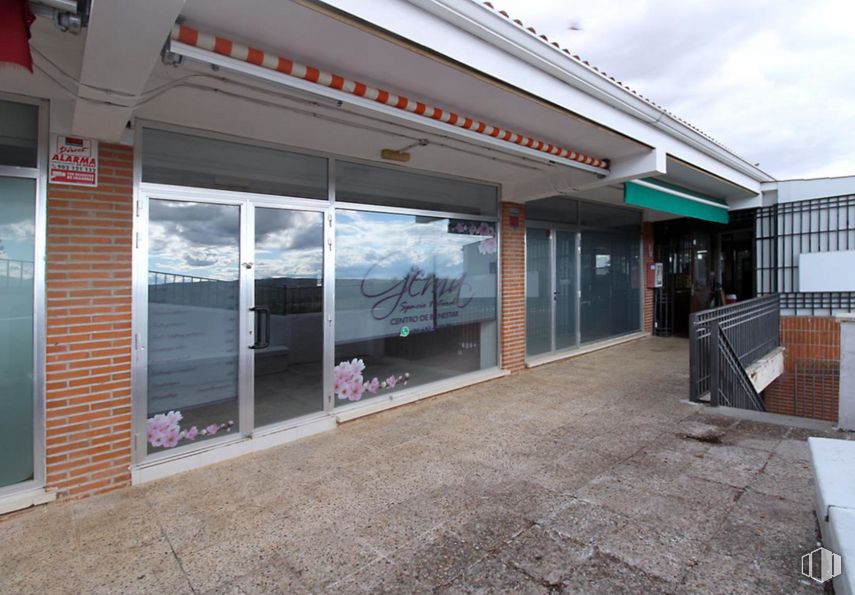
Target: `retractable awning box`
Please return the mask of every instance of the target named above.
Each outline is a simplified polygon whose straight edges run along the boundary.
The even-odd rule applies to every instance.
[[[631,181],[624,184],[624,203],[692,218],[721,223],[729,223],[728,205],[722,200],[703,195],[669,184],[656,180],[647,179]]]

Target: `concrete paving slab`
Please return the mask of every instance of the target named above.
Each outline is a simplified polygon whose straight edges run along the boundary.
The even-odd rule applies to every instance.
[[[467,569],[450,584],[437,589],[436,593],[451,595],[473,594],[488,595],[494,595],[512,593],[519,595],[547,595],[553,593],[552,589],[496,558],[488,557]]]
[[[0,519],[0,592],[5,593],[383,593],[817,593],[798,578],[799,556],[816,542],[816,532],[806,438],[831,431],[766,423],[759,419],[722,416],[708,408],[687,404],[687,344],[684,340],[649,338],[538,368],[347,423],[335,431],[142,486],[82,501],[62,502]],[[699,431],[719,436],[705,441]]]

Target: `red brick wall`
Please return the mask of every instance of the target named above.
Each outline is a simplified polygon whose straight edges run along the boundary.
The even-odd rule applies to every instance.
[[[642,225],[643,253],[642,256],[642,265],[644,268],[644,274],[643,281],[644,285],[643,294],[643,324],[642,328],[645,333],[653,333],[654,309],[654,290],[647,288],[646,278],[647,264],[653,261],[654,251],[654,223],[645,221]]]
[[[525,368],[525,298],[524,291],[525,269],[525,208],[523,204],[501,203],[501,271],[502,285],[501,342],[502,368],[515,373]],[[518,219],[516,227],[512,227],[510,218],[514,210]]]
[[[99,186],[93,189],[51,184],[48,190],[47,255],[46,430],[46,487],[59,489],[59,497],[74,497],[104,492],[129,484],[131,452],[131,247],[133,194],[132,189],[132,148],[101,143]]]
[[[834,318],[826,317],[782,316],[781,321],[781,338],[785,351],[785,372],[763,392],[767,408],[771,412],[833,421],[837,421],[838,413],[840,353],[840,326]]]

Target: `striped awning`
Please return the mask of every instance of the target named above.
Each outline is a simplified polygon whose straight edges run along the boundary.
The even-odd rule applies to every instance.
[[[696,219],[721,223],[729,223],[728,204],[720,199],[707,196],[657,180],[647,179],[628,182],[624,184],[624,203]]]

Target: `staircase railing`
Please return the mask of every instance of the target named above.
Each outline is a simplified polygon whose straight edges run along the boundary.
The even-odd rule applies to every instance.
[[[722,405],[738,408],[765,411],[766,407],[762,399],[755,389],[745,369],[739,359],[722,327],[716,322],[711,332],[712,334],[710,393],[710,406],[717,406]]]
[[[780,346],[780,304],[778,294],[773,294],[718,308],[702,311],[690,315],[690,400],[699,401],[709,392],[711,404],[719,404],[713,401],[712,384],[714,368],[719,379],[719,403],[725,404],[720,395],[723,390],[741,391],[742,381],[738,379],[744,376],[753,390],[750,380],[745,372],[745,368]],[[750,396],[730,396],[729,392],[726,399],[734,399],[756,408]],[[741,368],[742,376],[733,372],[732,377],[720,378],[731,365]],[[758,403],[762,404],[762,400],[757,396]]]

